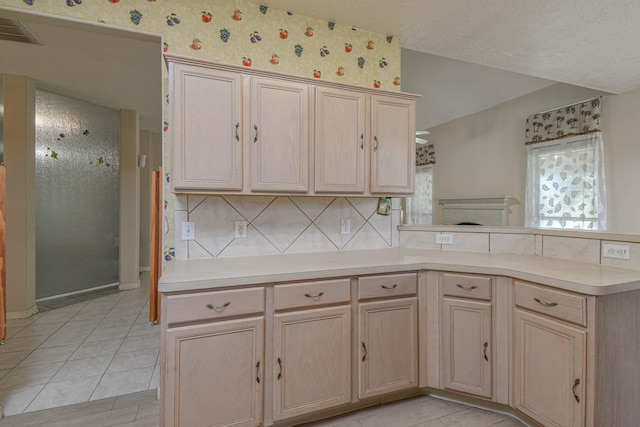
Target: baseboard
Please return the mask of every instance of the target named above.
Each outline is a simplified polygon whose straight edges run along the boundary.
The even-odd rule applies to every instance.
[[[140,287],[140,281],[139,278],[136,282],[132,283],[120,283],[119,286],[119,290],[128,290],[135,289],[139,287]]]
[[[36,299],[36,302],[43,302],[49,300],[57,299],[71,296],[84,294],[106,289],[111,288],[118,286],[118,282],[108,284],[80,290],[62,294],[55,295],[47,297]]]
[[[139,267],[139,271],[140,273],[144,272],[148,272],[152,269],[148,266],[145,267],[141,267],[143,266]]]
[[[34,305],[34,306],[27,310],[23,311],[19,311],[7,312],[6,318],[9,320],[25,318],[27,318],[37,313],[38,309],[36,305]]]

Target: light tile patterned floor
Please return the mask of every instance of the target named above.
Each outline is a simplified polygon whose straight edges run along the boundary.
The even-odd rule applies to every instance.
[[[148,273],[141,275],[141,288],[119,292],[112,290],[101,291],[97,294],[73,297],[39,304],[40,312],[29,318],[8,321],[8,340],[0,348],[0,403],[6,416],[102,399],[157,388],[159,383],[159,349],[160,345],[159,326],[150,324],[148,317]]]

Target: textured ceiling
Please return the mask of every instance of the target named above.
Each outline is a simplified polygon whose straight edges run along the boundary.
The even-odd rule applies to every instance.
[[[403,48],[552,80],[614,93],[622,93],[640,87],[640,3],[636,0],[535,0],[338,0],[264,0],[259,3],[299,14],[400,37]]]

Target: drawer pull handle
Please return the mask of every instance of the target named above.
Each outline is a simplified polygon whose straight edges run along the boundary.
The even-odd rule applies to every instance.
[[[282,376],[282,362],[280,358],[278,356],[277,361],[278,366],[279,364],[279,372],[277,376],[277,380],[280,380]]]
[[[374,150],[372,151],[376,152],[378,148],[378,141],[377,136],[374,136],[374,139],[375,143]]]
[[[364,353],[362,357],[362,361],[364,362],[366,360],[368,353],[366,346],[364,342],[361,342]]]
[[[320,292],[316,295],[312,295],[307,293],[305,294],[304,295],[304,296],[311,299],[315,301],[319,299],[323,296],[324,292]]]
[[[395,284],[392,286],[381,285],[382,288],[386,290],[391,290],[396,289],[398,285],[396,284]]]
[[[239,135],[238,131],[239,129],[239,125],[240,125],[238,121],[235,126],[235,137],[236,141],[237,141],[241,140],[239,139]]]
[[[475,285],[473,285],[469,287],[465,287],[464,285],[460,284],[456,284],[457,287],[466,291],[471,291],[477,289],[477,286]]]
[[[576,401],[577,402],[579,403],[580,402],[580,398],[576,393],[576,389],[580,384],[580,379],[575,379],[573,384],[572,391],[574,397]]]
[[[534,298],[535,301],[544,307],[554,307],[558,305],[558,303],[554,302],[549,302],[542,300],[538,298]]]
[[[256,381],[259,385],[260,381],[260,374],[259,370],[260,366],[260,362],[259,360],[256,364]]]
[[[364,141],[364,134],[361,134],[360,138],[361,140],[360,148],[363,149]]]
[[[254,124],[255,136],[253,140],[254,143],[256,143],[258,139],[258,129],[257,125]]]
[[[484,358],[487,362],[489,360],[487,355],[488,343],[489,342],[485,342],[483,346],[484,352]]]
[[[206,307],[213,310],[218,311],[222,311],[232,303],[229,301],[227,301],[227,302],[221,305],[217,306],[215,306],[211,304],[207,304]]]

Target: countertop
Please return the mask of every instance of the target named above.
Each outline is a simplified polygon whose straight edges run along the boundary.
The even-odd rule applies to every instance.
[[[432,250],[409,248],[380,249],[232,257],[225,257],[209,259],[174,260],[165,269],[159,282],[159,291],[165,293],[192,291],[267,283],[282,282],[420,270],[450,271],[505,276],[534,282],[584,294],[599,296],[640,289],[640,271],[533,255],[519,255],[515,254]]]

